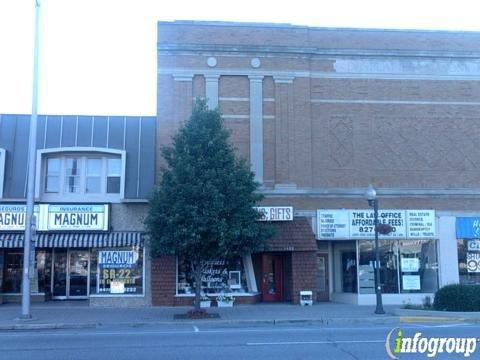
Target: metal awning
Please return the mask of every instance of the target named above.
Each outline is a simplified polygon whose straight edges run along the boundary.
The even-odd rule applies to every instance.
[[[136,246],[143,246],[145,234],[141,232],[112,232],[108,233],[37,233],[36,238],[36,247],[45,247],[49,248],[54,247],[66,248],[97,247],[113,247]],[[24,233],[0,233],[0,248],[18,248],[23,246]]]

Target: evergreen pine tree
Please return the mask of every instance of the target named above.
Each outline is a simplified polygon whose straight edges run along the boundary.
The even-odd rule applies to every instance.
[[[241,256],[265,249],[269,238],[274,234],[272,228],[258,222],[259,213],[253,208],[263,197],[255,191],[259,185],[254,180],[254,176],[244,160],[236,157],[232,146],[229,142],[229,135],[218,110],[208,110],[205,101],[197,99],[192,115],[174,137],[172,145],[163,149],[162,153],[167,165],[163,170],[161,182],[156,189],[152,198],[146,224],[151,240],[151,253],[153,257],[166,254],[172,254],[190,261],[193,269],[195,281],[195,310],[200,309],[202,263],[209,260]]]

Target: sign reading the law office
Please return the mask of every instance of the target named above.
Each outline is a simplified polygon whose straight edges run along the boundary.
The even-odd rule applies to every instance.
[[[26,215],[26,205],[22,204],[0,204],[0,231],[25,231]],[[38,222],[39,207],[38,205],[34,205],[34,213]]]
[[[293,221],[293,207],[254,207],[261,215],[258,221]]]
[[[374,214],[373,210],[327,210],[322,209],[317,211],[317,238],[329,240],[342,239],[372,239],[375,237],[374,224]],[[405,239],[412,238],[435,238],[436,234],[435,227],[435,214],[434,210],[379,210],[378,217],[379,224],[389,224],[392,228],[392,232],[387,235],[378,234],[380,238],[401,238]]]
[[[108,231],[109,227],[109,208],[108,204],[40,204],[35,206],[35,214],[37,221],[37,231]],[[22,204],[0,204],[0,231],[25,231],[26,205]]]

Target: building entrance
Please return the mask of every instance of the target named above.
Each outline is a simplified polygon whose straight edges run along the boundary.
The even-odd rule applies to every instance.
[[[283,301],[283,256],[281,255],[267,253],[263,254],[262,265],[262,301]]]
[[[53,270],[52,289],[53,299],[85,299],[89,296],[90,272],[90,258],[88,250],[59,250],[55,249],[53,253]]]

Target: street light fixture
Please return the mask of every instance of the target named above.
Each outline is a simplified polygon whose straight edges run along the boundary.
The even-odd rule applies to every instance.
[[[376,305],[375,314],[385,314],[382,303],[381,287],[380,282],[380,258],[379,254],[378,231],[378,200],[376,191],[371,184],[370,184],[365,196],[367,199],[370,207],[373,207],[374,213],[374,223],[375,245],[375,267],[374,275],[375,285],[376,301]]]

